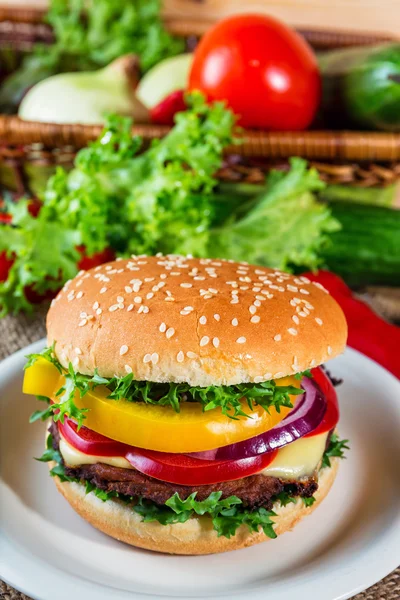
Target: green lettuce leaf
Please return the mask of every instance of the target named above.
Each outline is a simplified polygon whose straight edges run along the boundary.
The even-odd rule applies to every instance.
[[[328,241],[326,234],[340,229],[339,223],[331,217],[330,209],[316,200],[314,193],[324,188],[325,184],[319,179],[318,172],[313,168],[309,169],[305,160],[293,157],[290,162],[291,169],[286,173],[281,171],[272,171],[267,178],[265,187],[253,186],[254,190],[253,196],[244,198],[244,203],[238,204],[235,212],[211,232],[207,255],[214,257],[221,256],[239,261],[243,260],[248,262],[285,270],[289,270],[296,266],[314,269],[320,264],[319,251]]]
[[[329,444],[323,455],[322,463],[321,467],[331,467],[330,458],[335,457],[341,458],[345,458],[345,450],[349,450],[349,440],[340,440],[337,434],[333,433],[330,439]]]

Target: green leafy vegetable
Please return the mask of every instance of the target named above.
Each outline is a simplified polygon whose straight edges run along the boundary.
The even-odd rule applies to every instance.
[[[180,403],[184,401],[192,401],[201,403],[204,411],[220,408],[223,414],[235,419],[239,416],[248,416],[242,409],[241,399],[245,398],[251,411],[255,405],[260,405],[267,411],[273,406],[279,413],[282,406],[292,408],[290,395],[297,395],[303,392],[296,387],[292,386],[281,386],[273,380],[259,383],[251,383],[228,386],[211,386],[205,387],[191,386],[185,383],[159,383],[147,381],[135,381],[131,373],[123,377],[103,378],[96,371],[93,377],[76,373],[70,363],[66,371],[55,357],[54,345],[50,348],[46,348],[42,353],[29,355],[26,368],[33,365],[39,358],[47,360],[56,366],[60,373],[64,374],[67,383],[55,394],[62,397],[57,404],[48,406],[44,411],[36,411],[31,418],[31,422],[39,419],[44,420],[52,416],[54,421],[63,420],[65,415],[74,418],[81,427],[87,409],[78,409],[73,401],[76,391],[82,397],[89,391],[101,385],[108,387],[111,393],[108,398],[112,400],[118,400],[123,399],[134,402],[138,401],[165,406],[172,406],[177,413],[180,409]]]
[[[324,188],[325,184],[320,179],[315,168],[307,169],[307,162],[299,158],[294,158],[290,160],[291,168],[287,173],[280,171],[272,171],[268,176],[265,187],[254,186],[254,196],[246,197],[247,203],[237,203],[237,209],[211,233],[208,255],[215,257],[219,256],[240,261],[244,260],[248,262],[286,270],[296,266],[315,268],[321,264],[320,252],[328,240],[327,234],[340,228],[339,222],[332,218],[328,207],[317,202],[314,193]]]
[[[349,440],[339,440],[337,433],[333,433],[330,439],[328,447],[325,451],[323,455],[322,463],[321,468],[326,467],[331,467],[330,458],[335,457],[341,458],[345,458],[345,450],[349,450],[348,444]]]
[[[316,501],[316,499],[313,495],[312,497],[302,497],[302,500],[304,504],[306,507],[311,507]]]
[[[273,529],[272,517],[277,516],[274,512],[261,508],[251,511],[242,506],[242,502],[238,497],[234,496],[221,500],[222,492],[213,492],[205,501],[196,501],[196,493],[191,494],[186,500],[182,500],[177,492],[166,502],[165,506],[159,506],[150,501],[142,499],[133,507],[134,511],[141,515],[145,522],[157,521],[163,524],[183,523],[195,515],[209,515],[212,519],[213,526],[219,535],[229,538],[234,535],[239,527],[244,523],[252,531],[258,531],[260,527],[268,537],[275,538],[276,534]]]
[[[136,156],[142,141],[130,134],[131,120],[112,116],[98,140],[78,153],[73,170],[68,173],[60,167],[49,181],[42,198],[43,204],[37,219],[29,214],[27,200],[8,204],[5,210],[13,216],[12,225],[1,225],[0,248],[15,259],[6,282],[0,283],[0,314],[32,309],[26,294],[27,286],[39,293],[58,288],[78,272],[77,263],[80,257],[77,247],[84,247],[88,256],[112,246],[122,257],[135,253],[189,253],[206,254],[208,235],[213,213],[212,191],[218,182],[213,173],[222,165],[222,149],[233,140],[234,115],[220,103],[208,106],[199,94],[188,96],[189,109],[177,116],[177,124],[165,138],[156,142],[145,152]]]
[[[62,459],[59,451],[53,448],[53,435],[49,434],[46,441],[46,450],[40,458],[34,459],[43,462],[48,462],[53,461],[60,464],[62,461]]]
[[[160,0],[132,0],[128,2],[116,2],[112,0],[98,0],[89,3],[82,0],[53,0],[46,18],[53,30],[56,41],[51,45],[36,44],[19,69],[6,81],[0,93],[0,108],[1,112],[15,110],[25,90],[45,78],[57,72],[86,71],[105,66],[120,56],[130,53],[136,53],[139,57],[142,71],[146,71],[162,59],[184,51],[184,41],[170,35],[164,28],[160,14]]]

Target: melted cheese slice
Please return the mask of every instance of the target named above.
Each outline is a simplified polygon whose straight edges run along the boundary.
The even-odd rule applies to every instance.
[[[328,433],[318,435],[307,438],[302,438],[286,446],[280,450],[275,458],[260,474],[289,480],[293,480],[312,475],[318,467],[325,449]],[[101,463],[121,468],[131,469],[135,468],[123,457],[109,457],[84,454],[73,447],[60,435],[60,452],[66,464],[72,467],[90,464]]]

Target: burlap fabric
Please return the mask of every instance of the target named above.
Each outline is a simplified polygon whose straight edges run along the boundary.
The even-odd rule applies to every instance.
[[[11,354],[21,348],[45,336],[44,313],[34,318],[23,316],[17,318],[9,317],[0,320],[0,360]],[[361,593],[354,597],[354,600],[400,600],[400,567],[384,579],[364,592]],[[17,591],[0,581],[0,600],[30,600],[27,596]]]

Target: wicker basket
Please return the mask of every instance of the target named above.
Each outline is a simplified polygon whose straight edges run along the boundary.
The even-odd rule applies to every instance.
[[[247,131],[241,145],[226,149],[228,153],[240,154],[243,160],[228,164],[222,171],[220,175],[233,179],[257,180],[271,165],[285,165],[289,156],[297,155],[310,159],[327,181],[352,183],[365,186],[384,185],[400,178],[400,134],[374,132],[334,131],[275,132]],[[98,136],[101,126],[49,124],[21,121],[15,116],[0,115],[0,182],[20,193],[28,190],[30,182],[30,166],[42,166],[45,174],[56,164],[70,165],[77,150]],[[0,7],[0,49],[9,47],[26,52],[38,41],[49,43],[53,40],[51,29],[43,23],[43,10]],[[341,47],[367,45],[389,40],[389,36],[325,30],[300,30],[301,34],[317,49],[329,49]],[[165,24],[171,32],[187,37],[200,35],[210,26],[210,21],[184,19],[169,15]],[[165,135],[169,128],[155,125],[142,125],[133,127],[134,132],[142,136],[146,145],[152,139]]]

